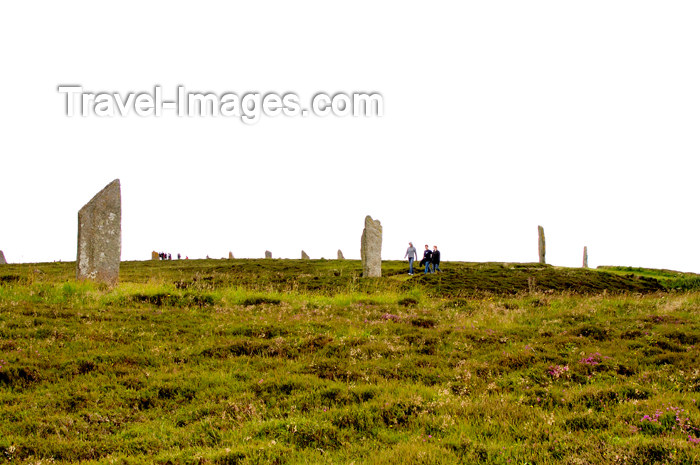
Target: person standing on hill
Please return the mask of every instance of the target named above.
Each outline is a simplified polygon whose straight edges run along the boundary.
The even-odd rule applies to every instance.
[[[426,243],[425,247],[423,259],[422,258],[421,264],[425,264],[425,273],[423,274],[427,274],[432,271],[430,271],[432,253],[430,250],[428,245]]]
[[[416,258],[417,260],[417,251],[415,247],[413,246],[412,242],[409,242],[409,246],[407,250],[404,258],[408,257],[409,263],[409,275],[413,275],[413,263]]]
[[[431,255],[431,260],[433,267],[433,272],[436,273],[439,271],[443,271],[439,269],[440,260],[440,252],[435,244],[433,247],[432,257]]]

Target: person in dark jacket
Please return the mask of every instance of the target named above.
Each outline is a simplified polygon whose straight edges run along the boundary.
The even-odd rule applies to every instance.
[[[435,272],[442,271],[439,267],[440,261],[440,252],[437,247],[438,246],[433,246],[433,252],[432,250],[431,260],[434,274]]]
[[[425,273],[423,274],[427,274],[430,272],[432,253],[430,250],[428,245],[426,243],[425,247],[423,259],[422,258],[421,264],[425,264]]]

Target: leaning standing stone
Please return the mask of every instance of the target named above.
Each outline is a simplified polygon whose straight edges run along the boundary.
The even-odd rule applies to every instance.
[[[545,256],[546,252],[545,243],[545,239],[544,230],[542,226],[538,226],[538,239],[539,261],[540,264],[545,264]]]
[[[230,259],[234,259],[233,253],[230,251],[228,257]]]
[[[271,259],[272,257],[271,251],[267,250],[265,252],[265,258],[267,259]]]
[[[154,260],[159,260],[160,258],[158,252],[154,251],[152,251],[151,259]]]
[[[301,259],[309,260],[308,259],[310,258],[303,249],[301,252]]]
[[[587,246],[584,246],[583,253],[583,268],[588,268],[588,257]]]
[[[382,235],[382,227],[379,220],[374,220],[368,215],[365,219],[365,226],[361,240],[361,254],[363,269],[363,277],[381,277],[381,257]]]
[[[6,259],[2,250],[0,250],[0,265],[7,264],[7,263]]]
[[[111,285],[115,285],[118,281],[121,253],[121,205],[120,182],[117,178],[94,196],[78,213],[77,279],[91,279]]]
[[[344,260],[344,257],[342,251],[339,249],[337,252],[337,259],[340,260]]]

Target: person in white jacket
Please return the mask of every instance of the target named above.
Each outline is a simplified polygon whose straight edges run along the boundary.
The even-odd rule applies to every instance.
[[[408,257],[409,263],[409,275],[413,275],[413,263],[417,258],[417,253],[416,249],[413,245],[412,242],[409,242],[409,246],[407,250],[404,258]]]

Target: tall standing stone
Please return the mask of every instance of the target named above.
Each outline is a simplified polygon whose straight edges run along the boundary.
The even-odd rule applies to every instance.
[[[301,259],[309,260],[308,259],[310,258],[303,249],[301,252]]]
[[[339,249],[338,248],[337,255],[337,259],[340,260],[344,260],[344,257],[342,251]]]
[[[228,257],[230,259],[234,259],[234,256],[232,252],[230,250]]]
[[[91,279],[111,285],[115,285],[118,280],[121,255],[121,204],[120,181],[115,179],[92,198],[78,213],[77,279]]]
[[[583,268],[588,268],[588,255],[587,246],[584,246],[583,251]]]
[[[153,260],[159,260],[160,258],[158,252],[154,251],[152,251],[151,258]]]
[[[544,230],[542,226],[538,226],[538,239],[539,261],[540,264],[546,264],[545,257],[546,251]]]
[[[361,240],[361,254],[363,269],[363,277],[381,277],[381,258],[382,236],[382,227],[379,220],[374,220],[368,215],[365,219],[365,226]]]
[[[267,259],[271,259],[272,257],[271,251],[267,250],[265,252],[265,258]]]
[[[2,250],[0,250],[0,265],[2,265],[7,264],[7,263],[6,259]]]

